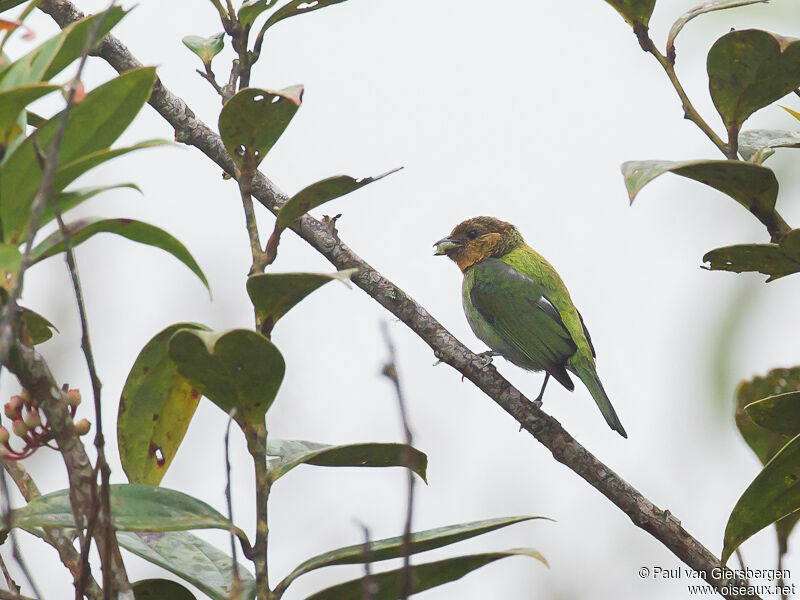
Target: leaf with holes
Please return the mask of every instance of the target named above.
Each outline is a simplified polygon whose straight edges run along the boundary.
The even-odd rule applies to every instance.
[[[180,373],[199,389],[201,393],[227,413],[236,408],[235,420],[244,429],[263,425],[264,417],[274,400],[284,376],[285,364],[282,356],[278,350],[266,337],[252,330],[238,329],[220,333],[184,330],[174,333],[169,343],[169,352]]]
[[[132,583],[131,586],[135,600],[196,600],[196,598],[188,589],[176,582],[164,579],[147,579],[138,581]]]
[[[711,97],[727,128],[737,130],[753,112],[772,103],[800,87],[800,40],[784,37],[757,29],[731,31],[716,41],[709,52],[707,59],[707,67]]]
[[[403,466],[410,469],[426,482],[427,456],[422,452],[408,445],[395,443],[364,443],[337,445],[331,445],[299,440],[284,440],[268,439],[267,454],[271,457],[268,463],[270,480],[275,481],[297,466],[304,464],[332,467],[392,467]]]
[[[605,0],[633,27],[642,26],[646,28],[649,24],[649,20],[653,12],[656,0]]]
[[[237,14],[239,20],[242,26],[251,26],[262,13],[270,8],[275,4],[277,0],[250,0],[250,1],[243,3]]]
[[[117,433],[120,456],[123,468],[130,482],[158,485],[168,469],[184,437],[200,399],[200,392],[181,375],[168,353],[169,340],[176,331],[184,329],[209,331],[205,326],[194,323],[177,323],[166,328],[153,337],[141,350],[127,378],[120,398],[117,422]]]
[[[765,527],[800,510],[800,443],[800,434],[789,442],[771,459],[738,500],[729,518],[724,535],[724,545],[722,553],[722,561],[724,565],[732,553],[740,544]]]
[[[219,131],[226,148],[239,168],[248,171],[254,171],[283,133],[301,104],[304,86],[297,85],[280,91],[274,91],[252,88],[241,90],[224,105],[219,118]]]
[[[54,192],[62,191],[72,179],[64,182],[64,174],[69,164],[100,151],[105,151],[124,131],[147,100],[155,80],[155,69],[147,67],[129,71],[90,92],[83,101],[73,107],[69,114],[59,153],[59,170],[53,183]],[[26,228],[30,215],[30,209],[39,186],[41,174],[36,144],[41,148],[47,148],[60,125],[60,113],[36,130],[35,136],[30,136],[6,158],[0,170],[0,197],[4,198],[0,212],[5,240],[13,243],[20,240],[20,232]]]
[[[280,21],[295,16],[305,14],[329,6],[343,2],[346,0],[293,0],[282,7],[270,16],[263,29],[267,29]]]
[[[182,43],[201,59],[205,65],[210,65],[213,58],[223,50],[224,46],[224,31],[207,38],[192,35],[186,36],[182,39]]]
[[[744,406],[746,413],[756,424],[771,431],[793,437],[800,434],[800,391],[793,391],[770,396]]]
[[[768,275],[767,283],[780,278],[800,271],[800,229],[790,231],[779,244],[772,243],[762,244],[741,244],[714,249],[705,254],[702,261],[710,263],[709,269],[729,271],[738,273],[745,272],[758,272]]]
[[[674,43],[677,36],[685,25],[697,16],[711,12],[727,9],[745,6],[758,3],[766,3],[770,0],[710,0],[692,8],[675,21],[669,32],[666,45],[668,52],[674,48]]]
[[[137,242],[159,248],[171,254],[189,268],[204,284],[209,289],[208,283],[204,274],[190,253],[180,241],[165,231],[155,226],[139,221],[125,218],[111,219],[104,219],[97,217],[88,217],[65,224],[71,235],[71,241],[73,248],[98,233],[113,233]],[[65,250],[65,244],[61,231],[57,230],[32,249],[31,256],[33,264],[55,255]]]
[[[380,540],[370,541],[368,550],[363,543],[336,549],[311,558],[298,566],[277,587],[283,591],[300,576],[317,569],[330,566],[350,564],[360,564],[368,561],[375,562],[402,557],[406,551],[403,541],[403,535]],[[410,555],[429,551],[528,520],[546,518],[535,516],[498,518],[458,524],[412,533],[408,549]]]
[[[57,35],[41,44],[29,53],[13,63],[0,74],[0,90],[49,80],[81,56],[91,30],[99,25],[99,29],[96,33],[98,42],[128,13],[116,5],[103,12],[86,17],[67,26]]]
[[[535,550],[524,548],[497,552],[492,552],[462,556],[411,566],[411,585],[412,593],[418,593],[459,579],[472,571],[501,559],[514,556],[524,556],[536,559],[547,566],[547,562],[541,554]],[[402,589],[406,579],[404,568],[373,574],[370,579],[374,586],[374,593],[371,600],[395,600],[402,597]],[[306,600],[362,600],[365,582],[362,577],[325,589],[306,598]]]
[[[675,162],[674,161],[631,161],[623,163],[621,168],[631,203],[644,186],[662,174],[670,172],[705,184],[733,198],[766,225],[771,232],[774,228],[774,208],[778,193],[778,182],[773,171],[763,166],[736,160],[704,160]]]
[[[756,130],[747,130],[740,133],[739,138],[739,154],[746,160],[757,164],[761,164],[774,153],[774,148],[800,148],[800,132],[777,130],[758,129]]]
[[[44,83],[36,83],[16,87],[12,89],[0,91],[0,148],[4,149],[8,147],[12,140],[25,131],[18,124],[20,114],[25,111],[25,107],[32,102],[60,88],[56,85],[52,85]]]
[[[329,274],[315,273],[266,273],[253,275],[247,279],[247,290],[258,316],[262,332],[268,335],[278,320],[309,294],[326,283],[333,280],[339,280],[349,285],[350,276],[358,269],[346,269],[338,272]]]
[[[153,564],[160,566],[186,581],[214,600],[229,600],[232,586],[232,558],[193,534],[185,531],[170,532],[117,532],[117,538],[120,546]],[[238,564],[240,582],[243,590],[242,600],[251,600],[254,596],[255,580],[244,565]]]
[[[781,448],[789,442],[790,436],[768,430],[756,424],[749,415],[745,407],[757,401],[778,394],[793,392],[800,392],[800,366],[789,369],[774,369],[762,377],[756,377],[751,380],[741,382],[736,391],[736,402],[735,421],[741,435],[763,464],[767,464]],[[787,550],[787,540],[800,516],[796,514],[783,518],[775,524],[778,535],[779,551],[784,555]]]
[[[112,484],[110,488],[111,512],[115,528],[120,531],[179,531],[201,529],[220,529],[228,531],[232,528],[231,522],[209,505],[184,493],[160,487],[136,484]],[[75,523],[69,499],[69,490],[65,489],[36,498],[24,506],[9,512],[10,525],[28,530],[43,527],[74,527]],[[232,532],[243,540],[248,541],[243,531],[235,527]]]

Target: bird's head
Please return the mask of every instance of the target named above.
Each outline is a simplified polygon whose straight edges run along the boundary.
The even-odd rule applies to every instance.
[[[450,235],[435,243],[435,255],[445,255],[455,262],[463,272],[472,265],[488,258],[497,258],[515,249],[524,243],[522,237],[513,225],[492,217],[481,216],[472,218],[462,222],[454,228]]]

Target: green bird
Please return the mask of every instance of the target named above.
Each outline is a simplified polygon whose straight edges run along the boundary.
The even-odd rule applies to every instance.
[[[545,371],[545,379],[535,403],[540,404],[548,381],[551,376],[571,392],[575,388],[569,373],[576,375],[589,390],[609,426],[627,439],[626,433],[598,377],[594,359],[596,355],[588,331],[561,278],[549,262],[525,243],[520,233],[512,224],[490,217],[476,217],[458,224],[450,235],[435,244],[435,255],[445,255],[455,262],[464,274],[462,290],[464,312],[475,335],[492,349],[484,355],[490,362],[492,356],[501,356],[525,370]]]

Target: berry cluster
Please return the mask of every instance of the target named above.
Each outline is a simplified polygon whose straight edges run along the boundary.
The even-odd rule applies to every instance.
[[[47,424],[43,419],[29,392],[23,389],[19,395],[14,395],[4,406],[5,415],[12,421],[11,429],[15,436],[21,439],[24,445],[22,450],[17,451],[11,448],[9,442],[11,434],[6,427],[0,426],[0,457],[9,460],[20,460],[33,454],[39,447],[46,446],[56,449],[51,443],[53,436]],[[81,402],[80,390],[72,389],[66,393],[66,401],[69,406],[70,414],[74,418],[78,406]],[[83,419],[74,424],[75,430],[78,435],[84,435],[90,431],[89,420]]]

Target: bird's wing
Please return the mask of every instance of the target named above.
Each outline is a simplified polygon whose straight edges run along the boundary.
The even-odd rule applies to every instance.
[[[596,358],[596,352],[592,342],[590,334],[581,313],[577,310],[580,321],[593,358]]]
[[[509,265],[497,259],[487,259],[472,266],[474,277],[470,295],[471,302],[480,314],[510,345],[549,372],[561,382],[559,375],[564,372],[564,364],[577,348],[569,333],[565,327],[557,310],[543,294],[543,287],[534,280],[524,275]],[[569,389],[573,386],[564,384]]]

